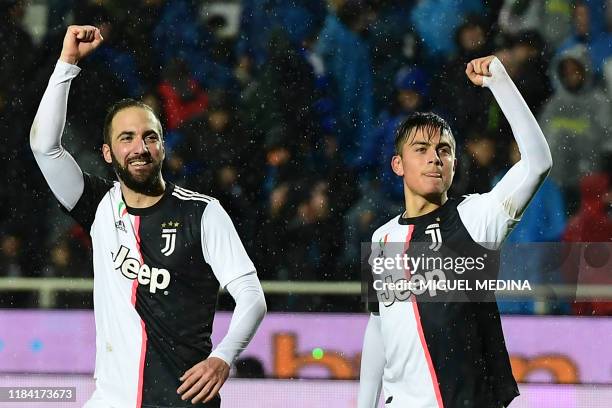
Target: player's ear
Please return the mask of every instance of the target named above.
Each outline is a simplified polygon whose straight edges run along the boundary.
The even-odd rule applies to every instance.
[[[112,159],[111,150],[109,145],[105,143],[105,144],[102,145],[102,152],[104,160],[109,164],[113,163],[112,162]]]
[[[402,159],[400,155],[394,155],[391,160],[391,167],[394,173],[399,176],[403,176],[404,172],[402,164]]]
[[[457,172],[456,171],[457,165],[458,161],[457,163],[457,158],[455,158],[453,162],[453,173]]]

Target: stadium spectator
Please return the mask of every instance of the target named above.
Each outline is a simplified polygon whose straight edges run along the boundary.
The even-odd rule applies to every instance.
[[[110,12],[104,6],[91,4],[78,9],[77,15],[75,16],[77,21],[90,21],[100,28],[101,33],[105,41],[92,57],[90,63],[99,66],[112,75],[128,97],[137,98],[142,96],[144,91],[144,87],[137,68],[137,64],[134,53],[123,49],[122,50],[124,38],[121,31],[121,24],[117,24]]]
[[[162,80],[158,88],[164,110],[166,120],[169,131],[174,130],[184,122],[199,116],[205,112],[208,104],[208,96],[206,92],[190,74],[186,64],[183,60],[176,59],[169,62],[165,69]]]
[[[406,23],[410,18],[410,14],[416,2],[415,0],[386,0],[371,2],[375,17],[368,27],[368,37],[370,45],[373,77],[375,105],[375,111],[380,112],[393,103],[393,93],[395,89],[393,78],[403,65],[418,64],[421,54],[421,43],[411,25]]]
[[[513,77],[517,87],[536,116],[539,115],[543,105],[552,94],[552,88],[548,75],[549,64],[545,44],[537,31],[528,31],[518,33],[513,39],[513,43],[511,48],[513,71]]]
[[[380,114],[378,126],[373,130],[373,134],[365,141],[361,155],[361,166],[374,168],[375,178],[380,181],[381,193],[390,201],[400,200],[403,196],[403,183],[392,171],[388,163],[393,155],[395,135],[399,124],[412,113],[430,108],[430,94],[429,77],[422,68],[413,65],[401,68],[395,75],[392,99],[387,108]]]
[[[590,11],[586,3],[582,1],[577,1],[574,6],[572,12],[572,32],[558,47],[557,52],[561,53],[579,44],[588,46],[594,37],[591,28],[591,18]]]
[[[555,93],[545,105],[540,120],[545,134],[549,142],[553,156],[558,164],[552,168],[551,176],[566,192],[569,206],[578,202],[578,181],[581,176],[598,169],[601,164],[601,147],[608,138],[612,122],[611,107],[604,93],[593,85],[592,71],[586,55],[586,49],[579,45],[564,53],[551,64]],[[569,207],[571,212],[576,208]]]
[[[457,197],[465,194],[484,193],[491,190],[493,185],[492,180],[494,176],[499,170],[499,161],[495,161],[496,155],[496,144],[494,138],[484,131],[477,128],[473,128],[467,131],[467,136],[462,154],[458,153],[459,157],[457,167],[457,181],[452,191]]]
[[[260,70],[270,57],[268,44],[274,32],[282,32],[294,48],[301,48],[304,42],[318,32],[323,24],[326,13],[326,5],[324,0],[243,0],[242,5],[239,37],[236,47],[237,58],[241,67],[250,73],[251,69]]]
[[[573,0],[558,0],[554,1],[534,0],[505,0],[505,1],[499,13],[498,22],[502,31],[511,35],[524,31],[537,30],[542,36],[552,49],[556,49],[563,40],[570,34],[571,30],[572,8]]]
[[[465,17],[471,14],[482,15],[485,11],[482,0],[469,0],[465,1],[447,0],[423,0],[418,2],[412,11],[410,20],[416,31],[423,42],[423,49],[431,62],[426,67],[435,69],[437,63],[443,62],[456,51],[455,33],[457,29],[462,23]]]
[[[492,101],[490,95],[482,89],[470,85],[463,74],[467,63],[478,55],[488,54],[491,50],[490,40],[487,36],[488,29],[483,19],[475,16],[470,16],[460,25],[454,33],[454,37],[457,49],[456,55],[449,61],[445,63],[443,69],[433,72],[435,86],[432,86],[432,97],[435,110],[448,118],[455,131],[460,146],[469,127],[478,126],[483,129],[486,124],[486,115],[482,113],[488,111]]]
[[[374,117],[372,66],[369,47],[366,41],[364,34],[371,16],[370,11],[365,2],[358,0],[347,0],[341,4],[336,12],[328,14],[316,45],[315,50],[322,58],[333,84],[334,93],[336,97],[338,109],[338,145],[345,162],[352,167],[359,158],[359,151],[372,129]]]
[[[282,30],[270,33],[270,40],[268,44],[269,63],[264,66],[256,79],[243,94],[241,110],[246,113],[247,119],[246,125],[254,140],[261,141],[264,133],[279,126],[284,128],[283,142],[303,159],[312,154],[312,149],[319,140],[319,132],[317,118],[314,113],[315,93],[315,78],[313,68],[304,54],[297,51]]]
[[[602,76],[603,71],[606,61],[612,58],[612,2],[608,1],[607,4],[607,9],[605,13],[602,13],[601,10],[593,12],[592,14],[600,16],[605,16],[606,20],[605,28],[598,36],[594,38],[589,49],[593,63],[594,71],[598,78]]]
[[[609,250],[612,239],[612,219],[608,213],[610,202],[610,175],[603,173],[595,173],[584,176],[580,181],[581,197],[580,208],[577,214],[571,217],[563,236],[563,240],[567,242],[576,243],[571,249],[572,256],[585,257],[574,262],[566,262],[569,266],[578,266],[578,271],[567,271],[573,275],[578,274],[578,284],[593,284],[597,285],[612,284],[612,278],[609,267],[611,263]],[[574,313],[581,315],[612,315],[612,302],[594,301],[592,302],[574,302]],[[589,246],[603,257],[603,261],[608,261],[602,265],[599,261],[593,262],[588,259]],[[604,245],[601,249],[597,245]],[[585,243],[596,243],[589,245]]]
[[[151,43],[155,52],[154,60],[160,61],[162,66],[165,66],[175,59],[183,60],[194,79],[203,87],[208,89],[215,87],[233,88],[235,84],[232,65],[219,64],[210,53],[211,34],[198,18],[199,14],[198,3],[187,0],[168,0],[162,7],[159,18],[153,30],[153,37]]]

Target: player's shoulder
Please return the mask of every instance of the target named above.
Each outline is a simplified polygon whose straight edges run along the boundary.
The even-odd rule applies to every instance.
[[[477,212],[487,205],[486,201],[487,197],[487,194],[474,193],[470,194],[464,195],[455,199],[457,209],[460,211],[464,211],[468,210]]]
[[[219,201],[216,198],[209,195],[198,192],[177,185],[173,185],[173,189],[171,194],[174,199],[186,203],[190,203],[198,206],[205,207],[209,204]]]
[[[201,221],[205,215],[214,217],[219,211],[220,205],[218,199],[209,195],[176,185],[171,185],[171,193],[169,197],[171,198],[168,203],[170,207],[169,211],[180,213],[193,218],[194,221]]]
[[[372,242],[376,242],[383,236],[391,231],[399,225],[400,225],[398,221],[401,215],[401,213],[388,221],[375,230],[372,236]]]

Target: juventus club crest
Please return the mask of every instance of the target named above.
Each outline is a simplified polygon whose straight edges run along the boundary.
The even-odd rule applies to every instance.
[[[162,254],[166,256],[170,256],[174,252],[176,243],[176,238],[177,228],[180,224],[177,222],[171,222],[167,223],[162,223],[162,231],[161,236],[164,241],[164,245],[161,250]]]
[[[441,235],[440,226],[437,222],[426,227],[425,233],[431,237],[433,243],[428,247],[434,251],[438,251],[442,245],[442,239]]]

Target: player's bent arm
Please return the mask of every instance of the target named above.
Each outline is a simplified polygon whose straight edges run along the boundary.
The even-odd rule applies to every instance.
[[[378,406],[382,385],[382,380],[385,364],[385,357],[384,346],[381,329],[381,316],[371,313],[364,336],[364,341],[361,359],[360,378],[358,397],[358,408],[374,408]]]
[[[226,335],[216,348],[212,352],[210,356],[220,358],[230,365],[246,348],[264,317],[267,310],[264,294],[260,283],[255,272],[242,276],[231,281],[226,287],[228,291],[234,299],[236,304],[232,317],[229,329]]]
[[[59,60],[50,79],[40,104],[30,131],[30,145],[36,161],[53,193],[60,203],[68,210],[72,210],[83,193],[84,183],[82,171],[72,156],[61,146],[61,137],[65,126],[68,96],[71,80],[77,76],[81,69],[76,66]]]
[[[489,193],[470,196],[461,203],[458,209],[464,223],[476,241],[498,248],[522,215],[527,206],[548,174],[552,166],[552,156],[547,142],[533,114],[499,60],[495,57],[488,68],[492,76],[483,78],[483,85],[490,89],[508,121],[511,127],[521,155],[521,160],[514,165]]]
[[[222,359],[230,365],[237,356],[246,346],[254,334],[266,311],[266,306],[261,286],[255,272],[255,267],[248,255],[229,216],[216,199],[207,204],[202,216],[201,225],[202,249],[205,260],[211,267],[221,286],[226,288],[235,299],[236,305],[228,334],[210,356]]]

